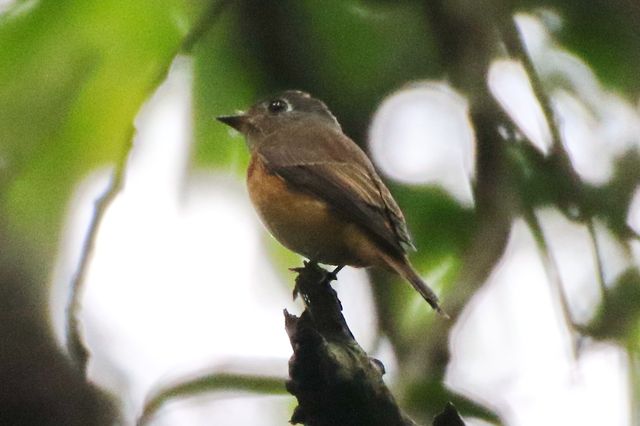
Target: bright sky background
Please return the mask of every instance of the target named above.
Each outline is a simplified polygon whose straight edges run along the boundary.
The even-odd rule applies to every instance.
[[[243,182],[223,173],[187,171],[191,137],[190,59],[178,57],[167,79],[140,112],[136,124],[138,131],[128,169],[125,189],[111,206],[102,225],[89,275],[82,313],[86,337],[93,354],[89,368],[90,379],[119,395],[129,425],[139,413],[146,395],[160,383],[218,367],[241,369],[244,364],[268,374],[286,376],[290,348],[283,326],[282,308],[299,313],[301,306],[291,301],[289,284],[272,265],[266,252],[267,236],[250,205]],[[553,297],[531,235],[522,221],[516,221],[503,259],[456,323],[451,340],[453,355],[446,381],[453,389],[491,403],[511,425],[630,425],[626,354],[613,344],[585,341],[578,361],[573,358]],[[467,122],[465,100],[442,82],[426,82],[406,87],[383,102],[373,120],[370,140],[373,159],[387,177],[412,184],[439,184],[463,204],[472,205],[471,187],[474,153],[473,134]],[[563,69],[586,94],[582,99],[567,92],[555,92],[553,100],[561,120],[567,148],[579,173],[590,182],[603,182],[610,176],[613,157],[631,143],[639,144],[640,122],[638,109],[601,87],[585,64],[555,46],[543,26],[533,17],[520,17],[532,55],[545,71]],[[152,425],[247,425],[286,424],[294,404],[290,397],[213,396],[172,404],[157,415]],[[586,228],[569,222],[553,208],[540,212],[577,320],[587,320],[599,299],[591,247]],[[91,175],[79,188],[70,209],[60,260],[53,277],[53,319],[61,336],[67,287],[76,264],[95,198],[107,184],[108,169]],[[490,87],[542,152],[549,146],[549,133],[519,64],[497,60],[489,78]],[[337,286],[350,325],[362,347],[375,353],[389,370],[387,381],[399,376],[389,345],[375,346],[375,315],[365,272],[346,267]],[[612,279],[631,262],[601,226],[598,235],[608,257],[606,276]],[[629,221],[640,229],[640,189]],[[598,121],[591,111],[596,111],[608,120]],[[637,244],[635,263],[640,254]]]

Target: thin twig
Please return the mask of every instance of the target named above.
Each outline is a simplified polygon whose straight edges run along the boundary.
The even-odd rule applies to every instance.
[[[527,51],[524,41],[515,21],[515,17],[510,13],[505,13],[499,21],[499,26],[508,54],[519,60],[522,64],[529,79],[533,93],[541,108],[551,135],[551,160],[561,170],[571,186],[570,194],[573,202],[567,210],[572,218],[576,219],[592,217],[582,210],[584,206],[574,201],[582,199],[582,184],[579,176],[573,167],[569,155],[562,142],[561,134],[552,105],[551,99],[545,91],[544,86]]]
[[[145,404],[142,414],[137,422],[138,426],[145,426],[159,410],[168,403],[180,399],[218,392],[240,392],[256,393],[262,395],[288,395],[285,389],[285,377],[249,375],[220,372],[205,375],[175,383],[160,389],[149,398]]]
[[[531,230],[539,252],[544,264],[546,273],[551,285],[555,292],[560,303],[560,307],[563,319],[569,331],[572,342],[571,346],[574,359],[578,358],[578,346],[575,337],[579,335],[578,328],[573,319],[565,290],[562,282],[557,263],[551,253],[538,218],[532,208],[526,207],[524,214],[525,220]]]
[[[587,221],[587,225],[592,245],[594,260],[598,282],[603,300],[607,297],[608,292],[607,291],[606,282],[604,274],[604,269],[602,259],[602,255],[598,241],[594,223],[592,219]]]
[[[552,105],[550,98],[545,91],[543,84],[527,51],[524,41],[515,21],[515,17],[509,12],[500,18],[499,27],[508,53],[522,63],[530,82],[534,94],[541,108],[551,135],[551,152],[556,164],[564,173],[572,188],[571,193],[577,200],[581,200],[582,187],[580,179],[572,165],[570,158],[562,142],[561,134]],[[550,281],[558,296],[564,320],[572,334],[577,334],[580,327],[576,325],[572,317],[566,293],[560,277],[557,264],[550,251],[538,219],[531,207],[525,207],[525,216],[528,224],[531,229],[544,262]],[[593,230],[593,218],[582,210],[582,206],[574,203],[573,207],[581,209],[576,213],[569,211],[574,218],[587,218],[588,229]],[[603,282],[601,260],[594,233],[592,239],[596,253],[600,281]],[[577,345],[575,340],[572,345],[574,357],[577,357]]]
[[[629,373],[628,383],[629,389],[628,389],[630,397],[630,425],[638,425],[640,420],[640,362],[637,349],[634,344],[626,344],[627,366]]]
[[[525,69],[526,73],[529,78],[533,92],[540,105],[551,134],[553,147],[564,151],[561,140],[561,135],[555,120],[555,116],[550,99],[546,93],[532,61],[528,53],[523,39],[517,27],[514,17],[510,14],[501,20],[500,27],[505,45],[509,54],[520,61]]]
[[[126,143],[113,171],[110,183],[102,195],[95,200],[95,207],[82,248],[77,270],[72,279],[68,304],[66,310],[66,340],[68,352],[74,362],[82,372],[86,374],[86,369],[89,352],[84,343],[81,335],[79,319],[87,272],[92,255],[95,248],[99,227],[111,203],[116,197],[123,186],[126,164],[132,146],[133,126]]]

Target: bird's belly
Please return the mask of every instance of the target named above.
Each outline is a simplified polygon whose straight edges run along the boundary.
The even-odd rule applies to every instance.
[[[260,160],[253,160],[250,166],[247,180],[250,197],[263,223],[277,240],[286,247],[312,260],[332,265],[370,266],[373,262],[370,257],[374,255],[375,248],[366,236],[357,226],[342,219],[322,200],[305,193],[291,189],[282,178],[269,172]]]

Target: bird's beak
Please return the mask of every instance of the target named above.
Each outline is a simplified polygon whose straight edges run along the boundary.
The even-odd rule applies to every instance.
[[[243,113],[242,114],[225,116],[220,116],[216,117],[219,121],[231,127],[240,132],[242,131],[244,127],[247,122],[247,115]]]

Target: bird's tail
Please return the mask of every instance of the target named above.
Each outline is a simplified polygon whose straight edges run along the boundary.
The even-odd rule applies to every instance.
[[[445,318],[449,318],[445,311],[440,307],[439,300],[435,293],[424,281],[418,274],[412,266],[407,258],[396,259],[385,256],[385,263],[410,283],[413,287],[429,304],[433,309]]]

